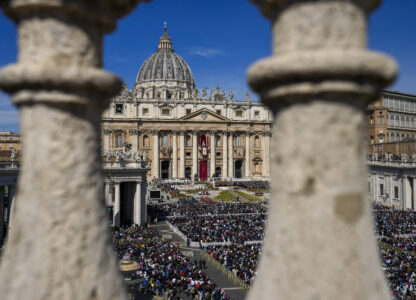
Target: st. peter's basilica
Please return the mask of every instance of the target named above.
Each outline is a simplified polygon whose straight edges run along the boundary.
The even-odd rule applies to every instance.
[[[104,162],[110,163],[117,160],[121,152],[133,156],[139,156],[150,170],[147,174],[148,178],[186,178],[194,180],[205,180],[213,177],[228,178],[267,178],[271,175],[269,162],[272,119],[271,113],[258,102],[250,101],[248,93],[243,101],[233,100],[233,93],[221,91],[219,87],[209,92],[205,89],[198,91],[192,71],[184,59],[174,51],[166,26],[155,53],[145,60],[140,69],[133,89],[129,90],[126,86],[118,97],[112,100],[110,107],[103,115],[102,128],[102,135]]]

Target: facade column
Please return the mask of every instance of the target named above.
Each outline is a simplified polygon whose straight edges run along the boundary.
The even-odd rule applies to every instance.
[[[180,131],[180,158],[179,173],[179,177],[181,178],[185,178],[185,133],[184,131]]]
[[[265,177],[269,178],[270,176],[270,134],[269,132],[265,132],[263,137],[263,141],[262,145],[263,149],[262,148],[263,156],[263,161],[262,166],[263,170],[262,172],[262,176]]]
[[[136,182],[136,189],[134,199],[134,224],[141,225],[143,225],[144,224],[142,215],[144,214],[142,212],[143,208],[141,196],[141,182]]]
[[[110,142],[111,130],[104,130],[103,133],[104,133],[103,136],[103,151],[105,152],[109,152],[110,150]]]
[[[106,207],[111,206],[112,202],[111,204],[110,193],[110,185],[109,181],[105,181],[104,184],[105,185],[104,192],[105,203]]]
[[[132,138],[132,148],[133,152],[137,152],[139,144],[139,139],[140,131],[136,129],[131,129],[130,128],[129,133]]]
[[[172,157],[172,177],[174,178],[178,178],[178,156],[177,137],[177,131],[173,131],[172,138],[172,146],[173,150]]]
[[[102,42],[105,34],[115,30],[117,19],[127,14],[139,1],[56,1],[11,1],[2,4],[3,11],[17,24],[19,45],[18,62],[0,70],[0,87],[11,94],[13,103],[19,108],[22,145],[22,165],[15,208],[13,212],[13,229],[9,237],[0,268],[0,294],[2,299],[44,299],[126,299],[122,280],[119,275],[117,262],[108,236],[108,222],[104,216],[103,201],[103,182],[101,168],[101,116],[111,98],[117,95],[123,84],[118,77],[102,70]]]
[[[152,173],[153,177],[157,179],[160,177],[159,174],[160,167],[159,158],[160,149],[159,146],[159,131],[155,130],[152,132],[153,136],[153,144],[154,142],[153,151],[152,171]]]
[[[113,216],[113,226],[115,227],[119,227],[120,225],[120,182],[115,182],[114,185],[115,190],[114,193],[114,197]]]
[[[216,141],[215,142],[216,135],[216,131],[211,131],[210,133],[211,137],[210,144],[210,176],[213,177],[215,176],[216,158],[216,147],[215,149]]]
[[[225,130],[223,133],[223,137],[222,146],[223,151],[222,155],[223,159],[222,174],[222,178],[224,178],[228,177],[228,138],[228,134]]]
[[[0,185],[0,247],[2,247],[4,242],[3,239],[5,234],[4,221],[4,206],[5,194],[4,190],[5,190],[3,185]]]
[[[251,134],[249,131],[246,135],[246,139],[245,156],[245,177],[247,178],[251,177],[251,162],[250,149],[251,151],[250,144]]]
[[[15,209],[16,203],[16,185],[9,185],[8,205],[8,219],[7,217],[8,225],[8,231],[10,232],[14,226],[13,222],[16,208]]]
[[[198,174],[198,145],[197,141],[198,137],[198,131],[193,131],[193,132],[192,155],[192,180],[194,180]]]
[[[273,138],[275,147],[270,159],[272,173],[270,205],[261,258],[256,279],[249,292],[248,299],[366,299],[371,300],[392,299],[381,269],[367,195],[364,135],[366,105],[369,101],[378,97],[381,90],[393,81],[397,68],[394,62],[380,54],[369,52],[366,48],[367,34],[367,17],[380,1],[374,0],[329,1],[323,0],[273,0],[267,1],[253,0],[272,22],[273,52],[271,57],[258,61],[248,71],[249,84],[261,96],[261,100],[274,113]],[[293,288],[294,281],[303,283],[300,289]]]
[[[228,142],[228,177],[234,178],[234,157],[233,159],[234,148],[233,141],[234,137],[234,133],[232,132],[229,133]]]

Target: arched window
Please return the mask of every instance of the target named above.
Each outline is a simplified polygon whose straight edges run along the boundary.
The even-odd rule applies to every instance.
[[[237,134],[235,142],[235,146],[241,146],[241,137],[242,136],[238,135]]]
[[[259,136],[255,136],[254,142],[254,146],[257,148],[260,147],[260,140]]]
[[[384,124],[384,116],[383,115],[379,115],[378,119],[379,117],[379,124]]]
[[[405,137],[405,135],[403,133],[401,136],[401,141],[404,141]]]
[[[411,126],[410,124],[411,128],[415,128],[415,119],[413,118],[411,118]]]
[[[400,127],[401,125],[401,127],[405,127],[405,118],[403,117],[401,117]]]
[[[169,146],[169,139],[168,135],[163,135],[162,138],[162,146],[165,147]]]
[[[188,135],[186,137],[186,147],[191,147],[191,137],[192,136]]]
[[[406,119],[406,127],[410,127],[410,120],[408,116]]]
[[[221,147],[221,137],[218,135],[216,135],[215,140],[216,138],[215,142],[216,140],[216,147]]]
[[[143,147],[148,147],[149,145],[149,137],[146,135],[144,135],[143,138]]]
[[[398,127],[400,126],[400,121],[399,116],[396,116],[395,122],[395,126]]]
[[[118,134],[116,137],[116,147],[122,147],[123,145],[123,138],[121,134]]]
[[[399,142],[400,140],[400,136],[401,135],[397,134],[396,133],[395,142]]]
[[[394,119],[393,115],[390,115],[390,126],[394,126]]]

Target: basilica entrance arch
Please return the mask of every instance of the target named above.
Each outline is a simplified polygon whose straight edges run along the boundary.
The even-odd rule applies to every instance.
[[[206,160],[202,161],[200,161],[199,176],[200,180],[206,180],[208,175],[208,165]]]
[[[161,178],[164,179],[168,179],[170,174],[170,161],[169,161],[166,160],[161,162]]]
[[[242,178],[243,170],[242,171],[243,161],[241,160],[236,160],[235,163],[235,178]]]

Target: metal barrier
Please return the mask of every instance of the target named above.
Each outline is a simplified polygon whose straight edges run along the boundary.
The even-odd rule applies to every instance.
[[[249,285],[235,274],[231,271],[229,270],[222,264],[205,251],[202,251],[201,254],[205,260],[209,261],[212,264],[220,271],[226,276],[236,284],[240,286],[243,290],[247,291],[250,289],[250,285]]]

